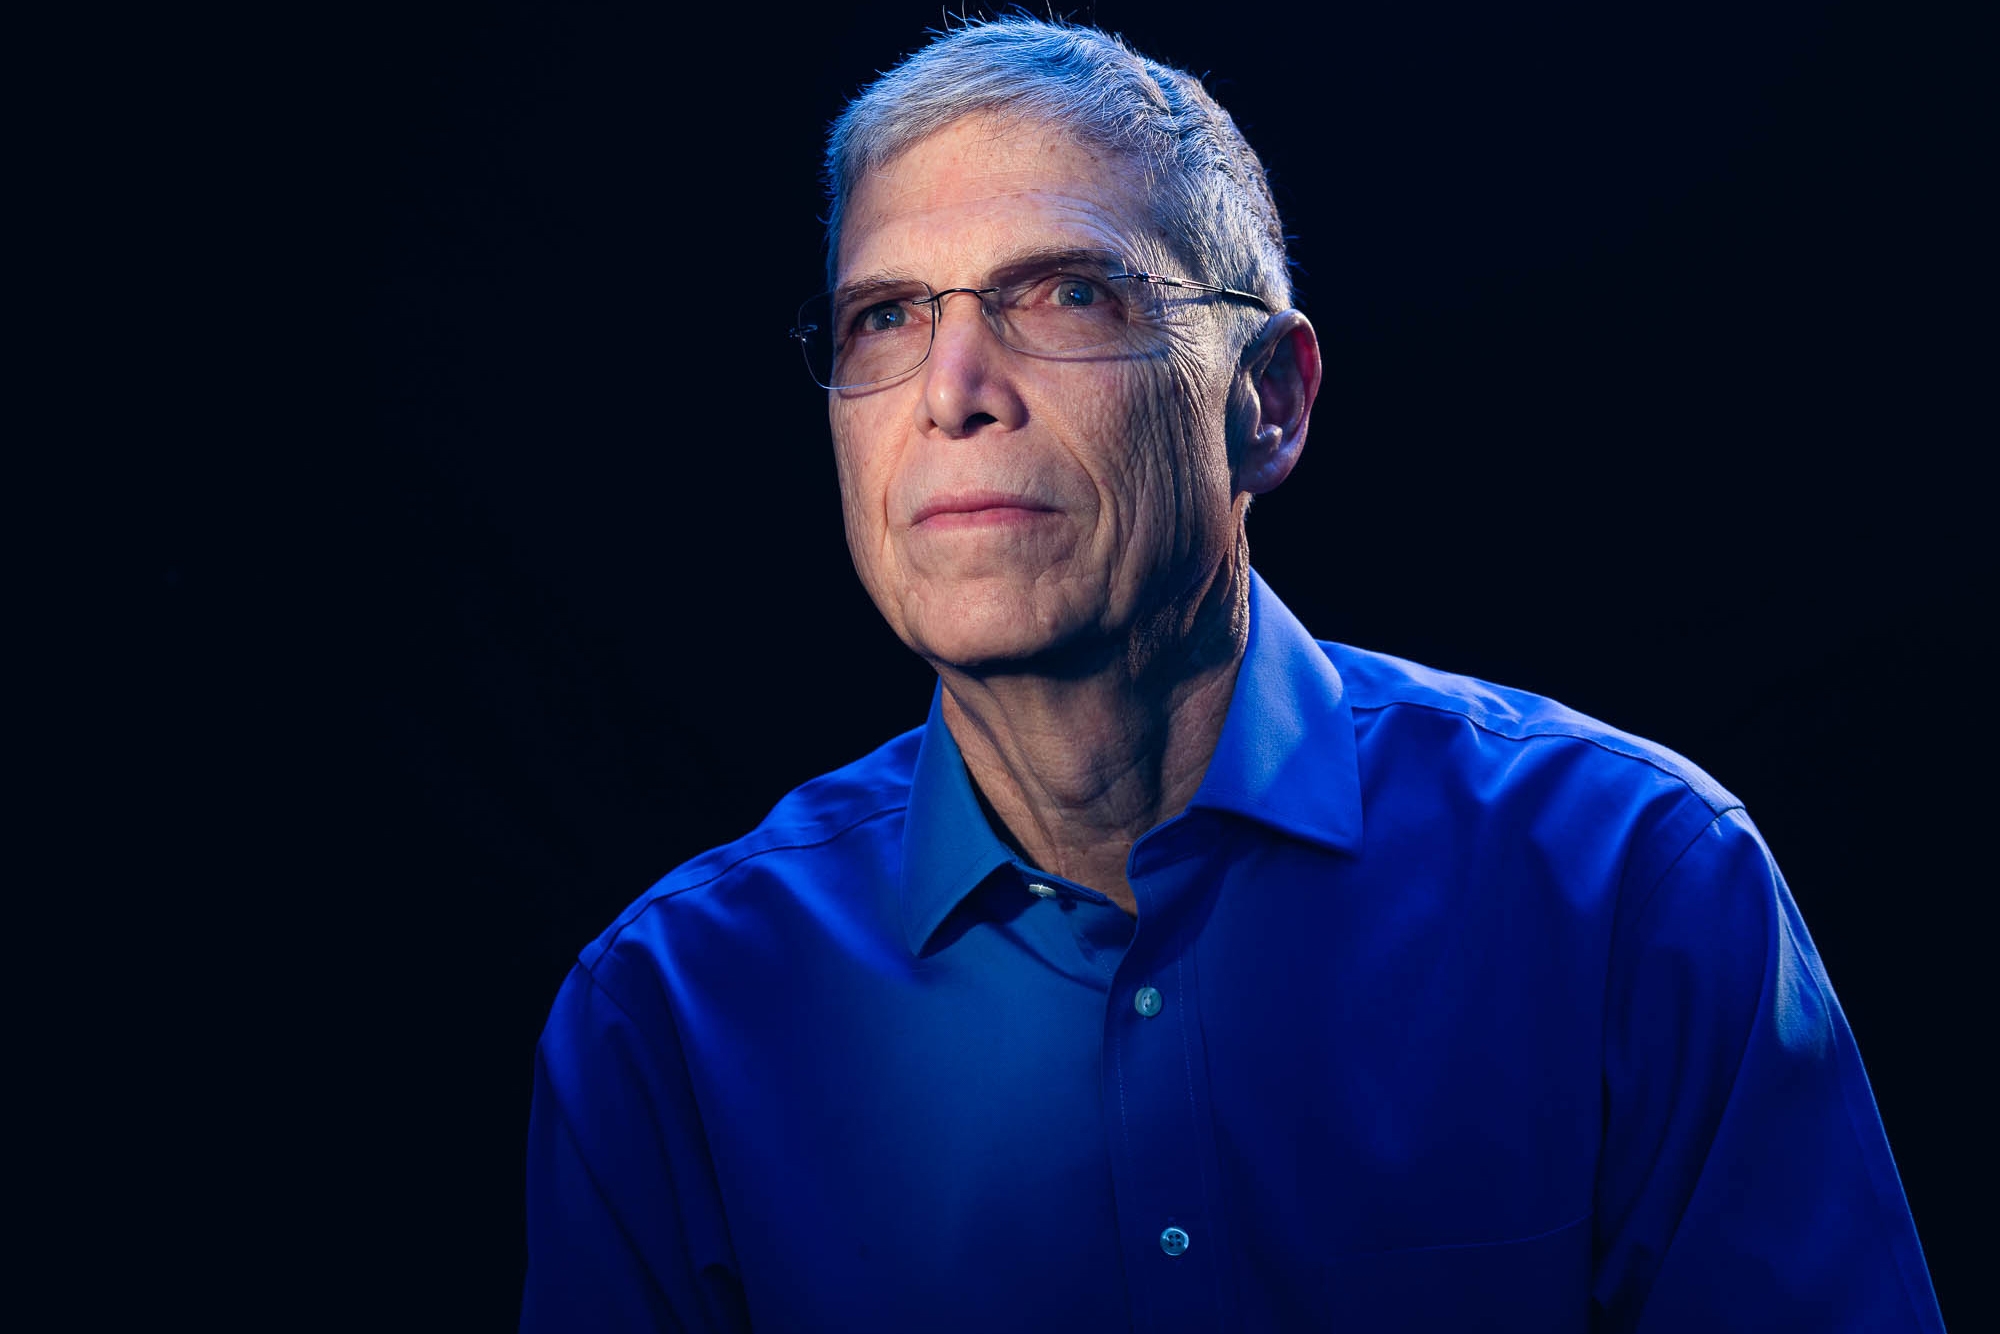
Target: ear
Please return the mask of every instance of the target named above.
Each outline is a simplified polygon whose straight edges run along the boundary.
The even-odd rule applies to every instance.
[[[1234,489],[1260,495],[1273,490],[1287,478],[1303,450],[1311,408],[1321,383],[1321,357],[1316,334],[1306,317],[1294,308],[1274,314],[1259,337],[1247,348],[1241,374],[1247,378],[1249,413],[1241,452],[1234,469]]]

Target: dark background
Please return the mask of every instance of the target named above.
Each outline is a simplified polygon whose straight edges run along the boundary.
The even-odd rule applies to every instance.
[[[100,36],[123,93],[103,235],[123,237],[119,493],[128,509],[110,553],[121,645],[85,675],[117,699],[119,832],[143,875],[95,897],[141,1001],[77,1002],[82,1023],[117,1015],[115,1099],[77,1114],[119,1142],[106,1170],[121,1229],[148,1237],[147,1282],[220,1315],[283,1292],[290,1317],[438,1329],[509,1326],[523,1269],[521,1178],[535,1035],[571,958],[626,903],[683,858],[746,831],[786,789],[923,720],[929,675],[883,628],[846,562],[821,397],[784,335],[797,300],[820,287],[819,134],[850,92],[941,22],[926,3],[670,19],[661,7],[511,3],[191,22]],[[1860,1041],[1948,1318],[1978,1324],[1968,1173],[1980,1015],[1971,926],[1990,888],[1976,760],[1993,572],[1972,425],[1991,378],[1988,306],[1974,295],[1977,163],[1970,38],[1913,11],[1812,3],[1733,7],[1364,6],[1256,12],[1107,2],[1073,11],[1200,72],[1267,162],[1329,368],[1304,463],[1250,520],[1256,564],[1313,632],[1544,693],[1686,753],[1744,799],[1784,866]]]

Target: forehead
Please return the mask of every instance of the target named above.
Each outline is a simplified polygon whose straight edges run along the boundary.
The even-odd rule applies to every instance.
[[[1153,241],[1155,232],[1142,172],[1122,154],[1082,143],[1047,122],[980,115],[966,117],[927,137],[855,183],[846,201],[836,270],[839,283],[876,273],[908,273],[944,286],[976,277],[1011,254],[1050,248],[1101,249],[1130,254]]]

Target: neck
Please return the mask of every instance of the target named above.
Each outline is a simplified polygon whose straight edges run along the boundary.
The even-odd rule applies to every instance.
[[[1062,671],[971,672],[941,664],[944,716],[997,833],[1031,864],[1102,892],[1136,916],[1136,901],[1124,871],[1130,848],[1149,829],[1180,814],[1199,786],[1220,736],[1248,636],[1248,545],[1240,532],[1234,550],[1203,580],[1147,618],[1080,668],[1072,658]]]

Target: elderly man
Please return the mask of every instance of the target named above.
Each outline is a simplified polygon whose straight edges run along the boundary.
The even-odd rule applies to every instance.
[[[1013,19],[949,32],[859,95],[832,131],[829,293],[806,303],[794,332],[827,399],[851,558],[882,615],[939,676],[927,724],[788,795],[757,829],[667,875],[585,951],[557,1000],[539,1052],[529,1166],[530,1265],[522,1325],[531,1330],[1652,1330],[1941,1328],[1920,1250],[1850,1033],[1789,894],[1739,803],[1686,760],[1535,697],[1311,638],[1249,566],[1244,515],[1299,459],[1321,371],[1313,328],[1291,305],[1282,231],[1255,154],[1198,82],[1090,29]]]

